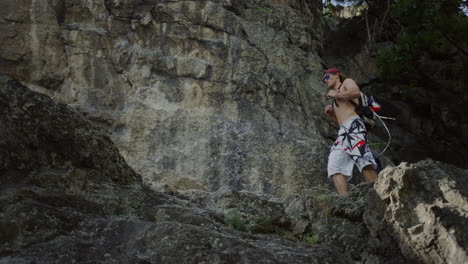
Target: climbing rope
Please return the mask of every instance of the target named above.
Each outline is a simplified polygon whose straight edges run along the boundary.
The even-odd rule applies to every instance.
[[[391,142],[392,138],[391,134],[388,128],[385,123],[382,119],[391,120],[396,120],[395,118],[389,117],[380,116],[376,113],[374,111],[374,113],[379,119],[385,128],[389,136],[389,140],[388,140],[387,144],[383,150],[378,154],[376,155],[378,156],[382,155],[387,149],[389,146]]]

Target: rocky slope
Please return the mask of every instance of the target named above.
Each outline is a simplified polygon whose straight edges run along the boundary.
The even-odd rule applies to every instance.
[[[126,164],[109,138],[94,128],[78,113],[65,105],[55,103],[46,96],[29,90],[11,78],[0,75],[0,88],[2,135],[0,142],[0,208],[0,263],[230,263],[352,263],[350,258],[341,253],[332,245],[311,245],[289,241],[276,235],[257,235],[237,231],[228,227],[223,214],[202,208],[190,207],[188,201],[151,191],[141,185],[141,178]],[[221,196],[216,204],[223,205]]]
[[[349,196],[339,197],[330,190],[324,175],[328,146],[336,132],[322,113],[325,89],[320,81],[323,67],[328,65],[341,66],[361,83],[367,84],[375,77],[366,75],[374,65],[350,43],[345,57],[356,63],[344,64],[327,56],[328,46],[321,55],[324,25],[320,13],[321,1],[309,0],[214,1],[110,0],[81,1],[75,0],[3,0],[0,12],[0,73],[0,94],[0,263],[369,263],[467,263],[467,171],[429,160],[387,168],[375,185],[363,184],[352,187]]]
[[[0,75],[0,120],[2,124],[0,146],[0,263],[268,263],[463,263],[467,261],[467,171],[445,164],[429,160],[384,169],[375,185],[364,183],[353,188],[348,196],[339,197],[323,188],[307,189],[298,194],[280,198],[264,194],[222,188],[215,192],[195,190],[178,190],[176,185],[165,193],[158,193],[144,186],[140,177],[125,162],[109,138],[92,125],[79,113],[64,104],[57,103],[45,95],[31,91],[9,76]]]

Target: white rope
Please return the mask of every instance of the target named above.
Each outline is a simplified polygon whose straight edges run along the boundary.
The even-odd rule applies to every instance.
[[[391,134],[388,128],[385,123],[384,123],[382,119],[396,120],[395,118],[387,117],[382,117],[378,115],[378,114],[374,112],[374,113],[379,119],[385,128],[389,136],[389,138],[388,142],[383,151],[378,154],[377,156],[379,156],[385,152],[389,146],[392,138]]]
[[[378,116],[382,119],[393,120],[397,120],[394,118],[390,117]]]

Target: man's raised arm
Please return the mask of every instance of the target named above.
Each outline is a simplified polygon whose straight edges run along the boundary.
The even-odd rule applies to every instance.
[[[359,97],[360,95],[360,90],[355,81],[351,79],[347,78],[349,79],[344,80],[342,86],[339,90],[331,90],[329,91],[327,96],[333,98],[348,100],[351,100]]]

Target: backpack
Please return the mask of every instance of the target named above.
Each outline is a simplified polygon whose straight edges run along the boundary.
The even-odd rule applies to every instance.
[[[375,100],[373,96],[366,97],[368,96],[364,95],[361,91],[359,99],[359,104],[356,104],[353,100],[349,100],[350,102],[355,108],[356,113],[363,119],[367,131],[371,130],[375,127],[378,116],[378,115],[375,113],[381,109],[380,103],[379,105]]]
[[[359,99],[359,104],[356,104],[353,100],[348,100],[355,106],[356,112],[363,120],[367,131],[369,131],[375,127],[377,119],[379,120],[388,133],[389,139],[386,146],[380,153],[376,155],[377,157],[384,153],[390,144],[392,138],[390,132],[383,119],[392,120],[397,120],[394,118],[381,116],[375,113],[382,109],[381,105],[376,102],[373,96],[368,97],[361,92]],[[379,162],[380,164],[380,159]]]

